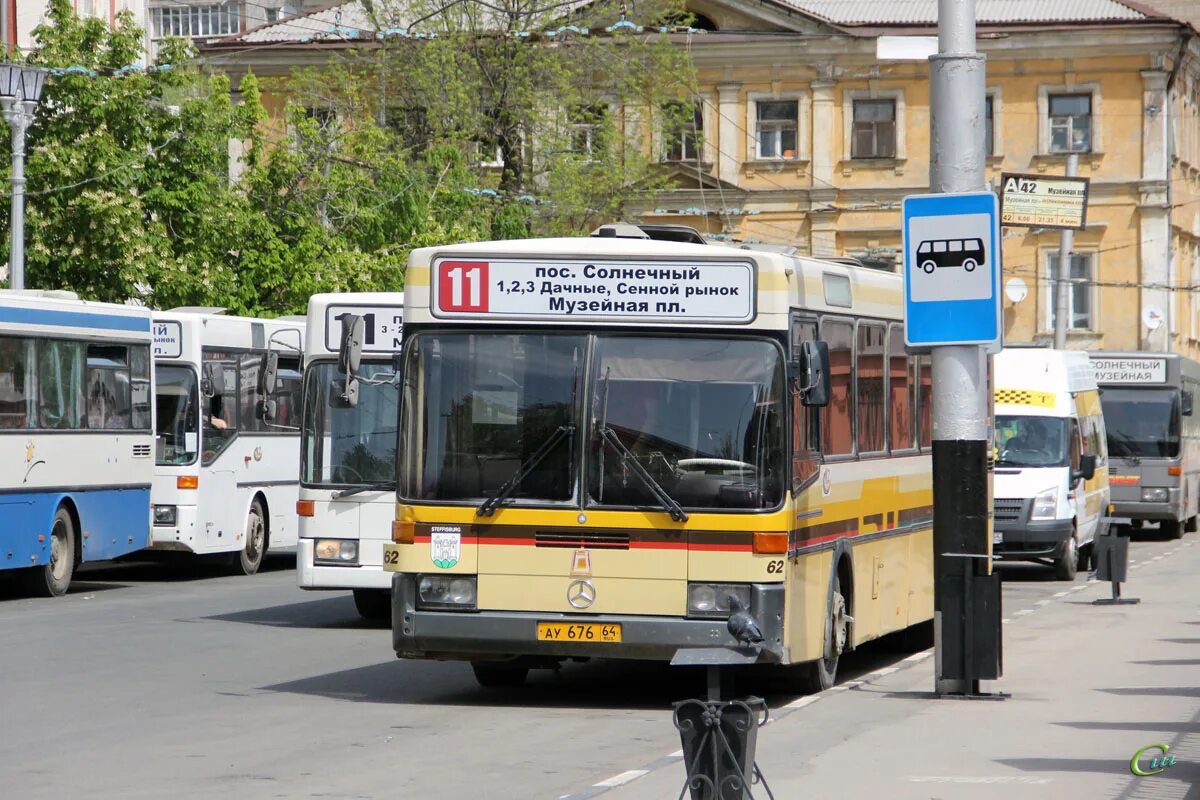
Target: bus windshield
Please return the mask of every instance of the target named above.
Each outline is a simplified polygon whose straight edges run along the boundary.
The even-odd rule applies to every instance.
[[[1179,453],[1180,435],[1180,403],[1178,390],[1167,388],[1145,389],[1119,389],[1105,388],[1101,396],[1102,406],[1107,434],[1109,455],[1116,457],[1177,457]]]
[[[198,387],[196,373],[190,368],[182,366],[156,366],[156,431],[157,437],[156,464],[167,466],[182,466],[194,463],[198,454]]]
[[[675,503],[688,508],[772,509],[782,500],[784,379],[782,351],[768,340],[720,338],[484,332],[422,332],[410,343],[405,368],[404,449],[400,472],[402,497],[420,500],[480,501],[500,493],[513,501],[561,503],[577,501],[583,485],[587,504],[614,507],[665,507],[653,483]],[[586,390],[590,405],[583,420],[584,365],[588,347],[593,349]],[[587,454],[584,480],[576,478],[580,442]],[[506,487],[524,468],[527,472],[514,487]]]
[[[358,372],[360,379],[358,404],[349,408],[335,408],[330,403],[333,382],[342,377],[334,363],[326,362],[313,365],[306,371],[305,408],[302,432],[303,484],[314,486],[360,486],[394,482],[395,476],[399,390],[394,380],[371,384],[371,379],[384,379],[392,373],[391,363],[372,363],[363,361]]]
[[[743,339],[615,336],[598,338],[594,366],[591,421],[594,446],[589,448],[588,497],[597,505],[636,506],[655,504],[650,487],[636,477],[629,462],[635,459],[679,506],[694,508],[772,508],[782,500],[783,363],[778,348],[766,341]],[[604,441],[614,433],[622,447]]]
[[[998,415],[996,419],[995,434],[996,465],[1014,467],[1054,467],[1067,465],[1069,456],[1068,437],[1068,423],[1066,419],[1058,417]]]

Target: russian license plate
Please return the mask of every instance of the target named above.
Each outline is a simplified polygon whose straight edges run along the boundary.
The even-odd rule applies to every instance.
[[[999,544],[1003,543],[1003,531],[993,531],[993,544]]]
[[[537,627],[537,640],[542,641],[557,641],[611,643],[620,643],[622,639],[621,624],[585,623],[548,622],[538,622]]]

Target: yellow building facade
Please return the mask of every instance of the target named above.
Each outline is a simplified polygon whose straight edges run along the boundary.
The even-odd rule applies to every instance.
[[[675,186],[640,211],[645,221],[691,224],[718,241],[762,243],[817,256],[852,256],[884,269],[897,269],[900,261],[900,202],[905,195],[928,192],[930,139],[928,52],[936,47],[936,0],[901,0],[889,5],[867,0],[765,0],[755,3],[690,0],[698,30],[675,37],[691,54],[699,76],[698,131],[692,148],[673,146],[651,132],[645,146],[659,149]],[[1079,175],[1090,180],[1086,226],[1074,238],[1068,347],[1113,350],[1171,350],[1200,358],[1200,34],[1184,22],[1122,0],[1045,1],[1034,18],[1009,19],[1013,5],[997,0],[978,0],[978,50],[986,56],[987,103],[980,113],[988,184],[998,188],[1002,172],[1064,175],[1068,152],[1079,154]],[[1007,227],[1002,231],[1006,341],[1048,342],[1053,326],[1052,271],[1058,267],[1059,231]],[[326,11],[293,20],[294,47],[287,42],[287,23],[267,27],[205,52],[232,73],[283,74],[292,66],[317,64],[326,52],[355,42],[313,39]],[[237,56],[230,43],[247,49]]]

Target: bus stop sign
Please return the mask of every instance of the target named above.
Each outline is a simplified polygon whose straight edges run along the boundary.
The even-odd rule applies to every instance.
[[[905,338],[910,350],[921,352],[933,346],[950,345],[981,345],[998,347],[1001,342],[1000,246],[997,197],[991,192],[919,195],[904,197],[903,204],[904,290],[905,294]]]

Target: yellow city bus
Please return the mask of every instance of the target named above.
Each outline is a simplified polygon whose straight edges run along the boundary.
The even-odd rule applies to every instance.
[[[531,669],[589,657],[671,660],[680,649],[737,645],[726,624],[734,598],[749,608],[765,634],[756,662],[784,666],[798,688],[817,691],[834,683],[839,655],[866,641],[931,620],[933,610],[929,363],[905,354],[900,276],[842,263],[736,248],[632,239],[592,237],[475,243],[415,250],[407,274],[396,520],[383,560],[393,575],[393,642],[399,657],[469,660],[481,685],[519,685]],[[344,332],[348,395],[354,380],[354,319],[346,319]]]

